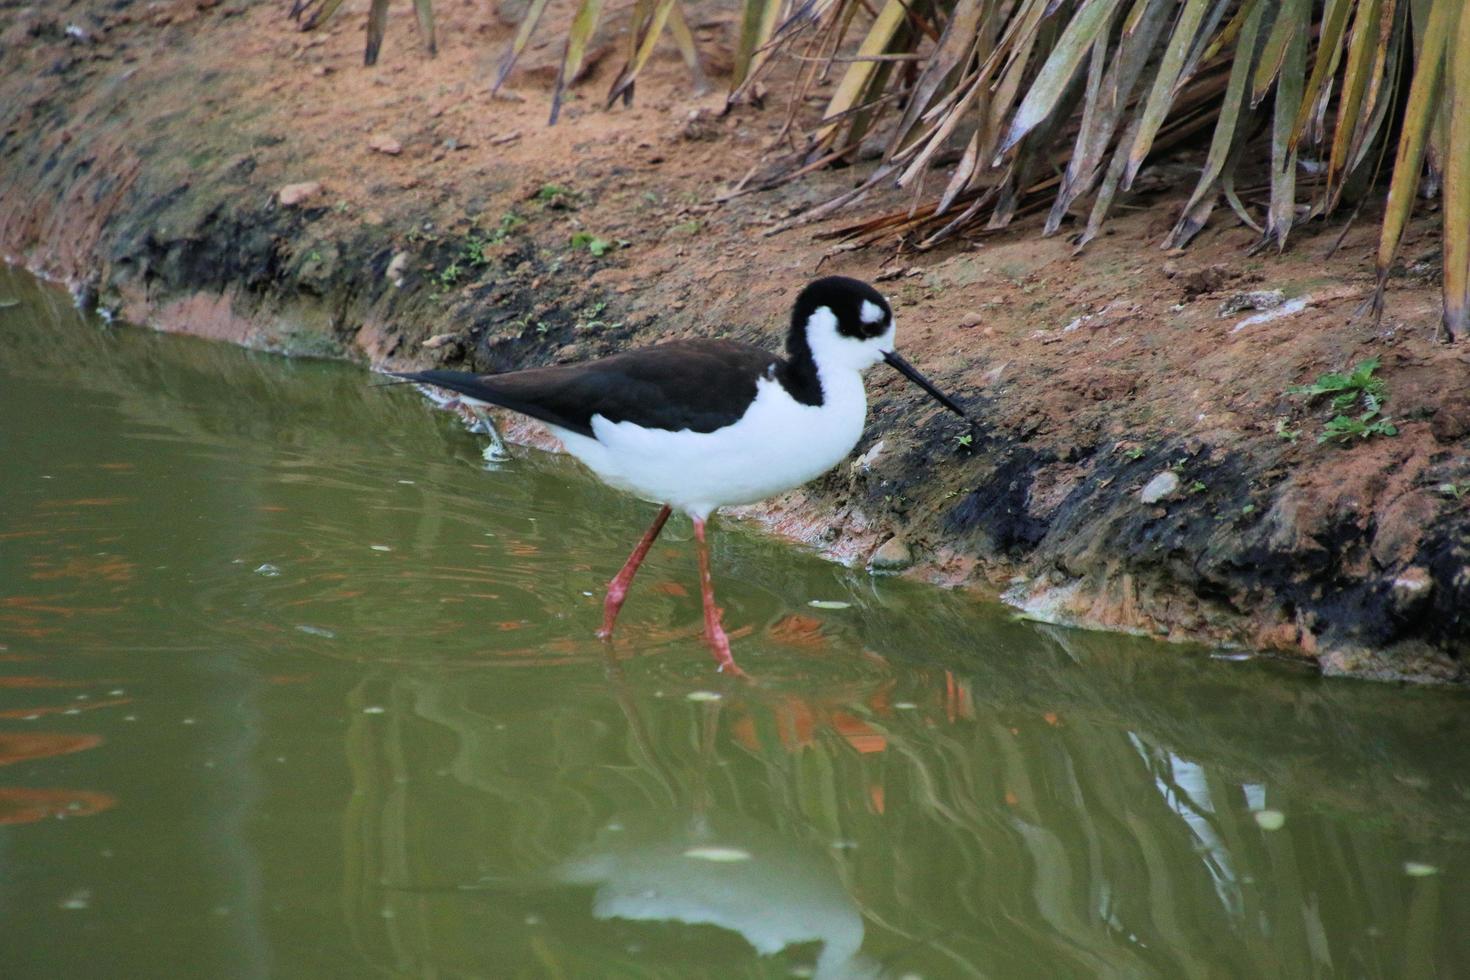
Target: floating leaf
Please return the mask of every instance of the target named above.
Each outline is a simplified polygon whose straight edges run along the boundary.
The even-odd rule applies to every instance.
[[[1285,814],[1280,811],[1272,809],[1262,809],[1253,813],[1254,820],[1263,830],[1270,831],[1280,830],[1284,825],[1286,820]]]
[[[740,848],[712,845],[703,845],[689,848],[682,852],[684,857],[718,863],[731,863],[751,860],[752,856],[750,852]]]

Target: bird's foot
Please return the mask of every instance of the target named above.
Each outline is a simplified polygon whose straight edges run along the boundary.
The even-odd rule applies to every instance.
[[[715,609],[712,615],[706,614],[706,639],[717,665],[717,672],[749,681],[750,676],[735,663],[728,636],[720,621],[720,610]]]

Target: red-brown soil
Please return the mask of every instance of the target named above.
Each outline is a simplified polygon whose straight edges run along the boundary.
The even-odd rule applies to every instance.
[[[896,306],[904,354],[984,419],[977,438],[894,376],[871,377],[872,424],[853,461],[809,487],[750,511],[778,531],[860,562],[894,536],[916,559],[912,575],[1000,591],[1040,616],[1316,657],[1328,672],[1458,681],[1470,622],[1470,350],[1433,341],[1438,312],[1436,215],[1412,226],[1380,325],[1353,315],[1370,290],[1377,217],[1368,207],[1333,251],[1342,223],[1300,225],[1284,257],[1246,257],[1256,234],[1222,212],[1186,251],[1165,254],[1156,247],[1193,182],[1188,155],[1163,162],[1080,257],[1062,236],[1044,240],[1034,219],[919,254],[891,245],[855,250],[827,236],[858,214],[768,235],[778,221],[854,185],[867,163],[718,203],[722,193],[762,159],[787,110],[777,97],[721,115],[722,91],[696,99],[674,51],[661,52],[639,80],[634,107],[603,111],[600,100],[616,64],[616,10],[557,127],[544,125],[558,45],[547,27],[510,80],[511,97],[490,98],[487,83],[517,9],[441,0],[439,57],[421,52],[409,3],[393,6],[379,66],[362,67],[362,11],[346,5],[323,33],[299,34],[276,2],[0,3],[0,249],[136,322],[300,353],[343,355],[378,364],[440,364],[486,370],[582,358],[668,337],[722,334],[778,344],[791,296],[816,273],[877,278]],[[1285,389],[1377,356],[1398,436],[1318,445],[1328,408]],[[1255,310],[1220,315],[1233,295],[1278,289],[1301,310],[1242,327]],[[736,27],[734,10],[709,15],[697,32],[713,69],[726,63]],[[1139,491],[1164,471],[1178,478],[1174,491],[1147,505]],[[294,206],[280,203],[284,186],[320,183]],[[580,232],[614,246],[599,257],[571,238]],[[862,204],[873,211],[906,205],[897,192]]]

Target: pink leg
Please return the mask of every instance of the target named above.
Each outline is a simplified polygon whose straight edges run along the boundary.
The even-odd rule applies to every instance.
[[[609,583],[604,608],[604,620],[597,634],[601,639],[611,639],[615,622],[636,572],[671,514],[671,508],[666,504],[660,510],[653,522],[620,571]]]
[[[693,522],[695,531],[704,613],[706,638],[718,665],[717,670],[741,677],[747,676],[734,662],[729,640],[720,622],[721,613],[714,600],[708,549],[705,533],[705,521],[696,518]]]

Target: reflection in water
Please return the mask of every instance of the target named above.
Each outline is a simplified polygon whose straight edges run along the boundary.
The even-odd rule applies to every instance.
[[[685,944],[719,948],[732,964],[741,955],[706,930],[718,926],[785,966],[845,976],[864,970],[931,975],[1306,975],[1337,971],[1397,976],[1404,953],[1383,938],[1426,928],[1452,960],[1463,942],[1419,892],[1441,887],[1439,879],[1406,879],[1403,853],[1370,797],[1336,816],[1331,768],[1280,790],[1238,769],[1232,727],[1208,721],[1173,747],[1112,720],[1136,706],[1062,692],[1050,680],[1089,645],[1104,651],[1117,641],[1104,637],[1028,656],[1038,684],[1057,698],[1057,710],[1033,710],[1000,683],[987,692],[943,669],[896,671],[847,703],[869,732],[857,746],[839,725],[792,726],[791,718],[832,719],[835,710],[823,693],[763,687],[727,689],[716,706],[684,699],[699,689],[631,665],[604,690],[578,689],[574,708],[498,674],[444,685],[402,677],[378,701],[399,706],[376,731],[394,744],[363,743],[355,772],[375,774],[356,798],[386,794],[345,841],[357,864],[386,870],[362,885],[357,926],[371,948],[388,929],[395,938],[379,965],[400,970],[488,969],[493,962],[551,962],[572,976],[615,962],[631,970],[690,963]],[[444,957],[465,950],[442,931],[455,910],[517,937],[467,960]],[[1206,669],[1174,691],[1187,700],[1258,693],[1255,685],[1237,688],[1227,670]],[[432,897],[382,884],[471,884],[496,883],[455,897]],[[495,703],[491,687],[515,686],[520,720],[475,706]],[[595,888],[590,913],[606,927],[591,931],[584,892],[547,892],[545,878]],[[1284,828],[1267,832],[1254,818],[1269,803],[1288,812]],[[1442,861],[1459,852],[1465,833],[1442,827],[1456,843],[1433,846]],[[385,768],[388,759],[418,759],[418,767]],[[1285,746],[1288,768],[1307,761]],[[1263,743],[1279,718],[1266,711]],[[429,838],[450,836],[449,854]],[[422,778],[424,765],[449,780]]]
[[[1455,976],[1470,968],[1470,750],[1463,693],[1328,682],[1264,664],[1214,662],[1199,652],[1018,622],[974,599],[834,567],[735,529],[716,538],[723,594],[756,685],[733,685],[707,670],[684,525],[650,555],[612,653],[594,639],[604,575],[651,516],[647,507],[610,495],[564,461],[526,452],[486,473],[478,442],[404,392],[368,390],[361,372],[101,326],[74,316],[57,296],[0,273],[0,297],[22,295],[30,305],[0,313],[0,734],[0,942],[7,976],[790,976]]]
[[[815,965],[817,977],[855,976],[870,970],[857,956],[865,932],[862,915],[834,870],[831,858],[816,846],[794,843],[749,819],[713,813],[684,816],[656,812],[620,814],[606,823],[591,842],[554,870],[556,879],[569,884],[595,886],[591,913],[597,918],[716,926],[737,933],[760,954],[769,956],[812,941],[822,946]]]

